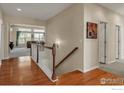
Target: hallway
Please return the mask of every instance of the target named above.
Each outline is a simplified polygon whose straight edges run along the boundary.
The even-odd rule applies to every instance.
[[[29,57],[19,57],[17,58],[13,58],[5,60],[0,63],[0,85],[102,85],[100,80],[102,79],[100,78],[113,79],[120,79],[120,78],[110,73],[103,71],[99,69],[96,69],[89,72],[83,74],[83,73],[79,71],[75,71],[59,76],[58,81],[54,83],[50,81],[40,68],[36,65],[34,61]],[[112,85],[121,85],[119,84],[115,83]],[[120,84],[122,84],[123,86],[124,82]],[[103,84],[103,85],[107,84],[107,83]],[[110,86],[111,84],[108,83]]]

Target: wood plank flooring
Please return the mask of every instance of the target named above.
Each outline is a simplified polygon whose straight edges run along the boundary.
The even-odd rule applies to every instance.
[[[65,74],[64,74],[58,78],[60,79],[55,83],[58,85],[124,85],[124,78],[119,77],[110,73],[103,71],[99,69],[95,69],[95,70],[90,71],[86,73],[83,73],[79,71],[75,71]],[[107,81],[104,81],[105,80]],[[116,81],[117,80],[119,81]]]
[[[21,57],[17,58],[13,58],[2,61],[2,63],[0,65],[0,85],[51,85],[55,84],[51,82],[43,72],[33,61],[30,57]]]
[[[124,82],[116,82],[112,83],[107,81],[108,82],[101,82],[101,79],[106,79],[121,80],[123,79],[119,77],[110,73],[103,71],[99,69],[97,69],[90,71],[86,73],[83,73],[79,71],[75,71],[61,75],[55,83],[51,82],[43,72],[35,63],[30,57],[21,57],[17,58],[13,58],[4,60],[0,63],[0,85],[124,85]]]

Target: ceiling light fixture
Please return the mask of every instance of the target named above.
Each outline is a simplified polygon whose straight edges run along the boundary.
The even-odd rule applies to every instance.
[[[17,8],[17,12],[18,10],[19,12],[23,10],[19,9],[21,8]]]

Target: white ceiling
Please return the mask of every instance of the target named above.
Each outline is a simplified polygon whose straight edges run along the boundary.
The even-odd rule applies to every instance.
[[[46,20],[54,16],[65,9],[71,5],[70,3],[52,3],[54,4],[50,3],[52,4],[48,3],[33,3],[35,4],[29,3],[30,4],[26,3],[28,4],[24,3],[19,3],[21,4],[17,3],[8,3],[4,4],[5,3],[1,4],[0,5],[1,7],[5,13],[9,15],[20,16],[29,17],[41,20]],[[20,12],[19,12],[15,9],[20,8],[23,10]]]
[[[31,3],[19,3],[21,4],[17,3],[5,3],[7,4],[1,3],[0,5],[4,12],[8,14],[9,15],[20,16],[29,17],[41,20],[46,20],[54,16],[68,7],[72,5],[71,3],[33,3],[35,4]],[[124,15],[124,3],[100,3],[100,5],[110,9],[114,11],[123,15]],[[20,12],[19,12],[15,9],[20,8],[23,10]]]
[[[107,8],[112,10],[122,15],[124,15],[124,3],[101,3],[100,5]]]

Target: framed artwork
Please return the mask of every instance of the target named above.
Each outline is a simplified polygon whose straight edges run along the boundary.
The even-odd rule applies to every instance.
[[[87,23],[87,38],[92,39],[97,39],[97,24],[96,23],[88,22]]]

